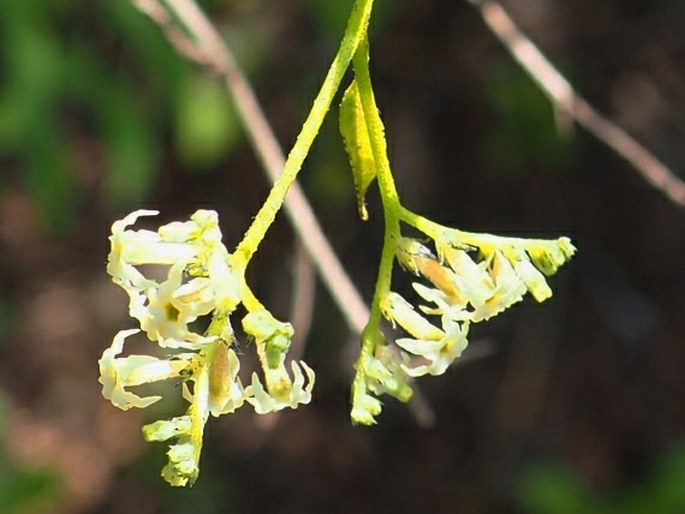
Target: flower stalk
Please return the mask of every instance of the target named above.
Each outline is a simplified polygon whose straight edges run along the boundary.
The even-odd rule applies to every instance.
[[[377,280],[368,323],[362,335],[362,344],[352,388],[352,422],[372,425],[383,407],[377,396],[388,394],[402,401],[408,401],[412,393],[409,380],[422,375],[442,375],[467,347],[469,325],[486,320],[502,312],[518,301],[528,292],[539,302],[548,299],[552,294],[544,275],[551,275],[574,254],[575,249],[568,238],[549,240],[513,238],[466,232],[444,226],[412,212],[401,204],[394,182],[388,157],[384,128],[376,103],[370,77],[368,37],[359,46],[353,60],[355,77],[341,104],[341,131],[350,158],[362,219],[367,217],[364,195],[370,183],[377,179],[383,210],[385,233]],[[417,308],[399,294],[391,291],[393,266],[396,259],[406,271],[423,279],[412,284],[422,303]],[[402,237],[401,223],[411,226],[432,240],[437,255],[420,241]],[[382,332],[383,318],[411,336],[400,337],[390,344]]]
[[[249,404],[259,415],[310,403],[316,374],[304,361],[287,360],[294,330],[290,323],[277,320],[254,294],[244,278],[249,263],[270,228],[313,143],[350,64],[355,76],[341,99],[340,129],[351,163],[360,217],[367,220],[365,192],[375,180],[379,186],[385,229],[377,280],[352,386],[352,422],[370,425],[382,411],[381,396],[386,394],[406,403],[412,396],[411,380],[422,376],[443,374],[467,347],[469,327],[501,313],[530,293],[540,303],[553,294],[546,280],[576,252],[568,237],[554,240],[516,238],[468,232],[438,224],[405,208],[399,199],[389,161],[384,127],[376,102],[369,67],[368,26],[374,0],[356,0],[342,42],[279,177],[239,244],[231,254],[223,243],[217,212],[199,209],[187,221],[167,223],[154,230],[130,228],[141,218],[158,215],[156,210],[138,210],[113,223],[107,273],[129,296],[129,313],[139,327],[119,331],[99,361],[102,395],[120,409],[145,408],[163,399],[163,394],[139,395],[135,391],[138,386],[168,381],[181,385],[179,394],[189,403],[184,414],[143,425],[143,438],[151,442],[169,442],[168,461],[162,470],[162,477],[173,486],[193,485],[199,474],[204,426],[210,416],[219,417]],[[240,323],[257,354],[259,365],[244,386],[232,319],[240,305],[246,312]],[[414,302],[391,290],[395,261],[413,276]],[[126,339],[142,334],[152,343],[150,354],[125,354]],[[403,224],[424,235],[425,240],[403,236]],[[405,333],[394,339],[385,335],[389,326]]]

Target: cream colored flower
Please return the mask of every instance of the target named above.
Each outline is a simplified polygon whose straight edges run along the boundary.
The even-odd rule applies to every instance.
[[[397,256],[403,266],[416,274],[424,277],[433,287],[414,282],[413,287],[424,300],[437,306],[422,305],[421,310],[427,314],[440,315],[444,314],[454,321],[465,321],[480,322],[495,316],[517,302],[529,291],[537,301],[543,301],[550,297],[552,292],[538,266],[547,266],[549,271],[554,270],[573,254],[574,248],[564,237],[556,241],[548,241],[502,238],[485,234],[480,252],[480,260],[476,261],[470,254],[475,252],[472,247],[454,240],[436,242],[439,258],[434,257],[430,250],[415,240],[403,238],[398,245]]]
[[[470,318],[474,322],[486,320],[500,313],[508,308],[515,303],[521,301],[527,289],[525,284],[516,272],[512,265],[498,249],[492,255],[489,266],[490,274],[493,279],[495,284],[495,288],[492,295],[480,306],[475,309]]]
[[[276,369],[265,369],[267,388],[263,386],[256,373],[252,373],[252,382],[245,390],[245,400],[252,405],[258,414],[263,414],[280,410],[287,407],[295,408],[300,404],[308,404],[311,400],[311,394],[315,381],[315,372],[303,361],[298,362],[292,361],[291,366],[294,379],[290,378],[284,366]],[[305,384],[305,373],[307,379]]]
[[[416,377],[428,374],[437,375],[442,374],[455,359],[460,356],[467,345],[468,321],[461,325],[449,316],[449,305],[441,299],[436,299],[438,303],[438,310],[448,312],[441,316],[442,329],[435,326],[414,309],[412,305],[397,293],[391,292],[386,299],[382,307],[386,318],[399,325],[414,338],[399,338],[394,342],[401,348],[410,354],[423,358],[427,363],[416,366],[402,365],[402,369],[410,376]]]
[[[293,327],[288,323],[277,321],[266,309],[249,313],[243,318],[242,323],[245,333],[254,339],[264,375],[265,387],[261,382],[257,374],[252,373],[252,382],[245,390],[247,401],[252,404],[259,414],[282,409],[286,407],[294,408],[299,404],[305,404],[311,402],[311,393],[315,379],[315,372],[303,361],[290,363],[294,379],[290,378],[285,365],[285,360],[293,334]],[[307,385],[305,386],[305,373],[307,377]]]
[[[546,281],[544,276],[533,264],[524,250],[520,249],[514,249],[513,251],[505,252],[505,255],[512,264],[516,273],[524,283],[527,290],[532,294],[536,301],[542,302],[548,299],[552,296],[552,291]]]
[[[140,322],[141,329],[146,332],[151,341],[156,341],[161,347],[196,349],[216,339],[216,337],[206,337],[189,330],[189,324],[197,320],[199,316],[208,314],[214,309],[215,304],[211,289],[202,278],[196,278],[183,285],[184,267],[184,262],[173,264],[169,271],[168,279],[157,286],[146,288],[143,294],[146,298],[146,302],[130,314]]]
[[[102,393],[105,398],[111,401],[113,405],[123,410],[127,410],[133,407],[144,408],[160,400],[160,396],[139,397],[125,388],[167,379],[179,377],[188,366],[188,360],[164,360],[144,355],[133,355],[126,357],[116,357],[123,352],[124,341],[128,336],[141,332],[137,329],[130,329],[118,332],[109,348],[105,350],[99,362],[100,376],[99,381],[103,386]]]
[[[452,363],[460,356],[467,346],[468,322],[461,326],[447,317],[442,316],[444,335],[438,340],[423,340],[407,338],[396,339],[396,344],[405,351],[424,358],[428,363],[415,366],[404,365],[403,369],[409,376],[416,377],[428,374],[433,375],[442,375]]]
[[[189,221],[168,223],[155,231],[129,229],[140,217],[156,215],[158,211],[140,210],[113,224],[108,269],[112,279],[129,294],[129,314],[137,320],[148,338],[162,348],[182,351],[165,360],[147,355],[120,357],[126,337],[138,333],[138,329],[120,331],[99,362],[104,396],[119,408],[146,407],[162,398],[158,396],[140,397],[126,388],[170,378],[181,378],[182,397],[190,403],[185,415],[143,426],[143,435],[147,441],[169,441],[168,462],[161,474],[172,486],[192,485],[198,476],[204,426],[210,415],[217,416],[233,412],[248,402],[261,414],[310,402],[315,379],[314,371],[304,362],[290,363],[291,377],[285,364],[293,333],[292,325],[278,321],[268,311],[250,312],[243,321],[245,332],[254,339],[264,378],[264,386],[255,372],[249,385],[244,388],[239,377],[240,361],[232,346],[235,338],[229,317],[241,302],[240,292],[245,278],[231,268],[230,255],[222,242],[217,213],[199,209]],[[163,277],[147,278],[147,264],[164,273]]]
[[[107,272],[113,277],[114,282],[120,285],[130,293],[131,289],[138,290],[154,285],[155,281],[145,277],[135,266],[143,264],[154,264],[169,265],[179,262],[186,262],[196,255],[197,251],[187,244],[176,242],[165,242],[157,232],[147,230],[127,231],[127,227],[135,223],[139,217],[157,215],[159,211],[151,210],[137,210],[112,225],[111,248],[108,260]]]

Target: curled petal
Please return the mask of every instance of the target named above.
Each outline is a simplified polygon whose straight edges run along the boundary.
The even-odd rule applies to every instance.
[[[444,335],[442,331],[433,325],[414,309],[412,305],[408,302],[400,295],[390,291],[382,305],[383,312],[386,318],[398,324],[413,336],[420,339],[440,339]]]
[[[536,301],[540,302],[544,301],[552,296],[552,291],[546,281],[544,276],[530,261],[524,252],[523,254],[518,255],[514,265],[514,269],[521,279]]]
[[[115,221],[112,226],[112,234],[118,234],[123,233],[128,226],[135,224],[135,223],[139,217],[148,216],[155,216],[159,214],[159,211],[155,210],[144,209],[140,209],[131,213],[126,216],[121,220]]]
[[[213,301],[182,301],[187,294],[189,300],[195,294],[197,300],[201,300],[200,294],[195,289],[202,290],[203,282],[197,282],[205,279],[194,279],[183,285],[184,262],[180,262],[173,265],[169,270],[168,279],[155,287],[147,288],[142,296],[146,301],[139,298],[131,315],[139,320],[141,327],[152,341],[158,342],[160,346],[172,348],[199,348],[217,338],[202,336],[190,330],[188,325],[193,322],[201,315],[208,314],[214,307]],[[179,300],[179,290],[182,293]]]
[[[427,374],[434,375],[442,375],[447,369],[462,353],[467,346],[468,342],[466,337],[468,332],[468,324],[461,326],[457,323],[443,317],[443,326],[446,335],[439,341],[426,341],[404,338],[396,340],[396,344],[409,353],[426,359],[429,363],[413,367],[405,365],[401,368],[410,376],[417,377]]]
[[[277,401],[270,396],[261,383],[257,374],[253,371],[251,385],[247,387],[249,396],[247,400],[250,404],[252,404],[255,410],[259,414],[264,414],[278,410],[276,407]]]
[[[315,380],[315,373],[304,361],[300,361],[299,366],[294,360],[291,364],[291,368],[293,372],[294,379],[293,383],[292,392],[289,398],[289,406],[294,409],[299,404],[308,404],[311,400],[311,394]],[[307,379],[307,384],[305,387],[305,377],[302,371],[304,369]]]
[[[423,305],[419,306],[420,310],[429,315],[447,315],[451,320],[458,321],[468,320],[471,316],[471,312],[467,310],[464,305],[451,303],[448,297],[439,289],[431,288],[419,283],[413,283],[412,286],[422,299],[433,304],[437,306],[433,308]]]
[[[496,315],[505,310],[515,303],[521,301],[526,291],[526,286],[516,272],[510,263],[498,249],[493,254],[491,266],[491,274],[495,281],[496,286],[495,293],[480,307],[475,309],[470,321],[477,322],[486,320]]]
[[[495,285],[486,268],[486,262],[477,263],[470,257],[466,251],[458,248],[446,247],[441,250],[442,255],[449,265],[452,270],[456,289],[460,291],[460,295],[464,302],[469,303],[476,308],[484,304],[487,299],[494,293]]]
[[[292,384],[284,385],[290,382],[290,380],[285,373],[286,380],[278,381],[281,385],[282,389],[275,392],[265,389],[256,373],[252,373],[252,384],[245,389],[246,399],[255,409],[258,414],[263,414],[280,410],[287,407],[296,408],[298,404],[308,404],[311,400],[311,392],[313,388],[315,380],[315,372],[302,360],[299,364],[293,361],[291,366],[295,379]],[[305,378],[300,366],[304,369],[308,382],[305,387]]]
[[[133,407],[144,408],[160,400],[160,396],[141,397],[125,390],[127,386],[140,384],[176,376],[180,373],[181,366],[161,364],[165,362],[150,356],[135,355],[123,358],[115,357],[123,351],[123,347],[126,337],[141,332],[137,329],[130,329],[118,332],[109,348],[105,350],[99,362],[100,376],[99,381],[103,386],[102,393],[105,398],[111,401],[113,405],[123,410],[127,410]],[[147,368],[148,372],[143,371]]]
[[[158,241],[157,233],[146,231],[133,232],[125,229],[135,223],[139,217],[157,215],[159,211],[147,210],[138,210],[131,213],[122,219],[115,222],[112,226],[112,236],[110,236],[111,250],[108,257],[107,272],[113,278],[114,282],[125,288],[143,288],[155,282],[147,279],[128,261],[127,254],[129,242],[134,241],[136,246],[143,244]]]
[[[172,264],[180,260],[187,260],[196,255],[196,251],[189,245],[175,242],[165,242],[157,232],[146,230],[127,230],[127,227],[135,223],[139,217],[158,215],[158,210],[137,210],[113,224],[110,239],[112,246],[112,252],[109,259],[114,255],[119,258],[114,260],[120,263],[123,261],[129,265],[152,264]]]
[[[382,403],[375,397],[369,394],[363,381],[359,386],[356,380],[353,386],[353,403],[351,413],[351,418],[354,423],[366,425],[371,425],[376,423],[375,417],[381,413],[382,407]]]

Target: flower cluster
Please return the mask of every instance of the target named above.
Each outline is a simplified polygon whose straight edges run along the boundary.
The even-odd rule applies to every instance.
[[[376,394],[388,393],[402,400],[412,395],[404,390],[402,396],[395,394],[392,389],[381,385],[389,383],[406,384],[406,379],[428,375],[440,375],[460,356],[468,344],[467,337],[470,325],[486,320],[500,313],[522,299],[528,291],[539,303],[553,294],[544,276],[551,275],[574,254],[575,249],[568,238],[553,240],[532,240],[463,233],[447,230],[434,239],[437,256],[420,240],[401,237],[395,248],[396,257],[402,267],[424,280],[411,284],[422,303],[416,308],[401,295],[391,291],[381,301],[380,307],[385,318],[395,326],[400,326],[409,336],[394,340],[398,351],[394,352],[384,339],[375,347],[371,360],[373,366],[366,365],[369,355],[359,360],[353,393],[353,421],[370,425],[381,408],[380,402],[368,393],[367,389]],[[381,366],[385,374],[371,372]]]
[[[178,379],[182,384],[182,397],[190,403],[185,415],[155,422],[142,427],[146,441],[173,441],[168,452],[168,462],[161,474],[172,485],[181,486],[193,483],[198,476],[204,426],[210,414],[214,416],[231,413],[247,402],[260,414],[310,402],[315,373],[303,362],[292,362],[293,380],[285,368],[285,358],[293,333],[291,325],[277,321],[270,313],[262,308],[249,311],[242,321],[245,332],[255,340],[265,379],[265,386],[256,372],[252,374],[251,383],[244,387],[239,377],[240,361],[232,347],[235,337],[229,317],[242,302],[245,287],[243,277],[232,268],[229,253],[223,243],[215,211],[199,210],[186,222],[174,222],[160,227],[157,231],[128,229],[141,217],[156,215],[158,211],[138,210],[113,224],[107,271],[129,296],[129,314],[138,321],[140,329],[121,330],[99,360],[102,395],[120,409],[144,408],[160,400],[162,396],[139,396],[128,388],[168,379]],[[126,338],[141,332],[166,353],[167,359],[144,355],[121,356]],[[203,319],[208,320],[208,327],[200,332]],[[155,272],[164,279],[152,278]]]
[[[362,350],[356,367],[357,371],[352,387],[352,404],[351,419],[356,423],[369,425],[374,423],[374,418],[382,411],[382,405],[377,396],[388,394],[403,402],[407,402],[411,397],[413,392],[406,379],[406,375],[402,369],[403,357],[395,348],[387,344],[380,331],[366,332],[362,335]]]

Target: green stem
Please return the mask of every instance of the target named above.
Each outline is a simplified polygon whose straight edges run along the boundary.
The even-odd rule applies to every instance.
[[[400,205],[399,210],[399,216],[402,221],[415,228],[435,241],[444,241],[460,246],[476,247],[483,250],[507,247],[515,247],[524,249],[557,246],[561,240],[524,238],[500,236],[484,233],[478,233],[468,232],[457,229],[446,227],[411,211]]]
[[[353,59],[354,70],[370,141],[384,211],[385,233],[377,281],[371,308],[370,318],[364,333],[369,337],[362,337],[363,349],[370,350],[370,346],[377,340],[375,333],[379,330],[381,318],[381,301],[390,291],[396,242],[400,236],[400,219],[399,215],[400,203],[391,170],[387,152],[387,145],[384,132],[384,127],[377,108],[369,70],[369,49],[368,40],[366,36],[359,46]]]
[[[450,229],[431,220],[413,212],[403,206],[400,206],[399,213],[400,219],[404,222],[422,232],[435,240],[446,232],[444,231],[461,232],[455,229]]]
[[[351,13],[343,39],[310,112],[293,147],[288,156],[281,175],[274,184],[267,198],[231,258],[231,262],[237,272],[244,271],[275,218],[282,205],[288,191],[298,174],[313,142],[317,135],[345,73],[360,42],[366,33],[374,0],[357,0]]]

